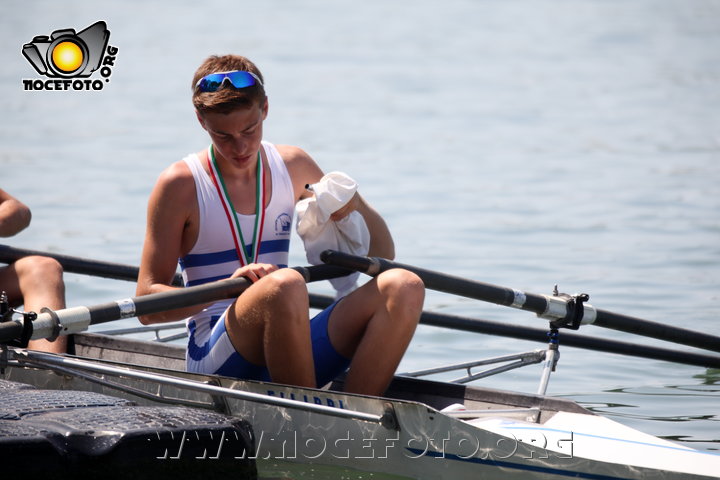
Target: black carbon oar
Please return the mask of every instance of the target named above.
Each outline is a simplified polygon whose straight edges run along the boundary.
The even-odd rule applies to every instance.
[[[666,349],[658,347],[650,347],[607,339],[603,339],[563,332],[561,338],[561,343],[568,346],[638,357],[655,359],[711,368],[720,368],[720,358],[708,355]],[[28,255],[39,255],[54,258],[69,272],[129,281],[133,282],[137,281],[138,267],[71,256],[0,245],[0,262],[10,263]],[[469,317],[463,317],[431,312],[424,312],[421,318],[421,323],[444,328],[502,336],[547,343],[546,330],[503,323]],[[334,297],[310,293],[310,306],[314,308],[325,308],[334,301]],[[182,280],[179,274],[175,277],[174,285],[182,285]]]
[[[75,333],[85,330],[90,325],[139,316],[236,297],[252,284],[247,278],[240,277],[201,285],[119,300],[89,307],[81,306],[52,311],[45,310],[37,315],[37,319],[32,322],[32,332],[28,339],[53,338],[59,334],[64,335]],[[293,267],[293,269],[301,273],[307,282],[319,281],[346,275],[350,272],[346,268],[323,265],[305,267]],[[21,318],[0,323],[0,343],[22,338],[25,325]]]
[[[139,267],[127,265],[117,263],[93,260],[72,256],[48,252],[19,248],[6,245],[0,245],[0,262],[7,263],[11,263],[28,256],[42,256],[52,258],[58,261],[62,266],[65,272],[90,275],[99,277],[137,282]],[[173,285],[180,286],[183,284],[181,274],[176,274],[173,281]]]
[[[321,258],[326,263],[359,271],[374,276],[381,272],[394,268],[402,268],[412,271],[422,278],[426,288],[534,312],[539,316],[551,320],[564,320],[573,317],[583,323],[645,336],[713,351],[720,352],[720,337],[598,309],[582,302],[573,312],[572,304],[562,297],[553,297],[523,292],[509,288],[452,276],[375,257],[364,257],[328,250],[322,253]]]
[[[559,337],[561,345],[635,357],[653,359],[708,368],[720,368],[720,356],[675,350],[659,347],[641,345],[609,339],[598,338],[562,331]],[[420,323],[426,325],[463,331],[515,338],[547,344],[548,338],[546,329],[534,328],[475,318],[424,311],[421,316]],[[310,293],[310,306],[319,309],[325,308],[335,301],[331,296]]]

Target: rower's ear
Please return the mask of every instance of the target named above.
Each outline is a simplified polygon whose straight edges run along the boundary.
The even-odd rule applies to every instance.
[[[196,116],[199,122],[203,129],[207,131],[207,129],[204,117],[202,115],[198,110],[195,110]]]
[[[269,109],[269,104],[268,99],[266,96],[262,109],[262,116],[263,122],[267,117]]]

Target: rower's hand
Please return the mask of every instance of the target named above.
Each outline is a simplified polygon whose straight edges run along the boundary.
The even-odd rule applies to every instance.
[[[230,278],[244,277],[254,283],[254,282],[278,269],[277,265],[269,264],[265,264],[253,263],[239,268],[232,274]]]
[[[346,217],[353,211],[358,210],[361,204],[361,198],[358,192],[355,192],[352,198],[342,207],[338,210],[331,214],[330,219],[336,222]]]

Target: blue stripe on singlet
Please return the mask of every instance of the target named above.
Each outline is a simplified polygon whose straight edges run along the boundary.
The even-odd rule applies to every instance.
[[[201,254],[190,254],[179,259],[179,263],[183,271],[189,268],[194,268],[207,266],[230,262],[237,261],[237,252],[232,248],[231,250]],[[290,239],[282,239],[280,240],[270,240],[261,242],[260,255],[289,251]],[[185,286],[192,286],[199,285],[227,278],[228,275],[198,278],[189,281]],[[283,268],[288,266],[280,263],[278,267]]]
[[[189,254],[179,259],[179,262],[182,269],[212,265],[229,262],[237,260],[237,253],[234,249],[224,251],[202,254]]]
[[[237,254],[235,249],[225,251],[201,254],[189,254],[179,260],[180,265],[184,269],[218,264],[237,260]],[[279,240],[270,240],[261,242],[260,255],[264,254],[288,251],[290,242],[289,238]],[[249,248],[246,245],[246,250]]]
[[[185,287],[189,287],[208,283],[229,278],[229,275],[220,275],[222,276],[209,277],[197,279],[190,281],[185,284]],[[286,268],[289,266],[285,264],[277,264],[278,268]]]
[[[184,285],[187,287],[195,286],[204,284],[219,280],[226,279],[230,276],[228,275],[220,275],[222,276],[209,277],[197,279],[190,281],[189,281]]]
[[[289,251],[290,239],[282,239],[278,240],[274,240],[264,241],[261,244],[260,255],[264,254],[280,252],[285,252]]]

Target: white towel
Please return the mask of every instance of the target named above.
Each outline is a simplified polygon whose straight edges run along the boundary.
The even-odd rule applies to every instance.
[[[297,221],[296,228],[304,244],[307,260],[314,265],[322,263],[319,254],[327,248],[357,255],[367,255],[369,248],[370,234],[364,219],[356,210],[337,222],[330,220],[330,215],[348,203],[357,191],[358,185],[353,179],[341,172],[332,172],[327,174],[317,183],[311,186],[314,196],[302,200],[296,205]],[[355,272],[349,276],[330,280],[337,293],[337,299],[356,289],[359,273]]]

